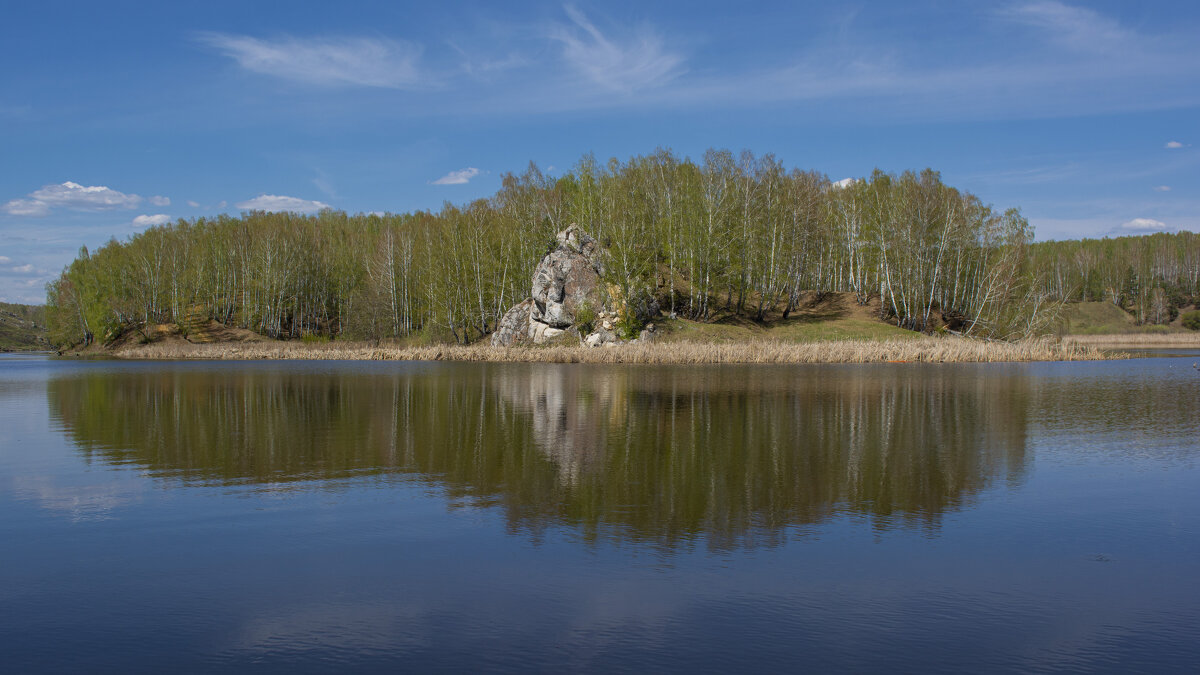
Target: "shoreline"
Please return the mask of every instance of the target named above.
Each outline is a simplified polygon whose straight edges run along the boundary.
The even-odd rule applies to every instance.
[[[1087,361],[1120,359],[1128,356],[1104,351],[1097,347],[1044,338],[1010,343],[951,337],[922,337],[917,339],[874,341],[848,340],[796,343],[772,341],[752,341],[735,343],[659,342],[592,348],[581,346],[519,347],[493,347],[489,345],[443,345],[406,347],[355,342],[308,344],[297,342],[193,343],[179,342],[126,345],[107,353],[113,358],[132,360],[395,360],[545,363],[675,364],[760,363],[768,364],[921,362],[928,363]]]

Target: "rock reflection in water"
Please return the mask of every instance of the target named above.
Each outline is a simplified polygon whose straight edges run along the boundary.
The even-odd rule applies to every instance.
[[[116,369],[51,380],[47,389],[51,412],[85,455],[104,462],[138,466],[157,476],[189,484],[322,484],[358,476],[406,477],[437,486],[453,499],[502,509],[513,530],[537,533],[550,526],[575,527],[587,540],[612,538],[672,546],[699,540],[714,548],[772,545],[800,527],[841,515],[868,518],[876,527],[913,526],[936,529],[944,512],[958,508],[996,480],[1020,481],[1026,462],[1027,386],[1022,378],[964,368],[910,367],[624,367],[561,365],[451,364],[423,367],[319,369],[293,364],[204,369],[172,367],[156,372]]]

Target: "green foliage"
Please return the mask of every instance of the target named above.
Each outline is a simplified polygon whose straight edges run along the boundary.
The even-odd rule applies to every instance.
[[[631,340],[639,337],[641,331],[643,326],[635,317],[629,316],[622,316],[614,323],[615,332],[617,336],[624,340]]]
[[[1106,302],[1130,313],[1134,322],[1140,325],[1168,324],[1200,294],[1200,235],[1188,231],[1124,237],[1041,243],[1032,246],[1030,252],[1033,267],[1040,270],[1044,291],[1056,298],[1067,301]]]
[[[602,162],[589,154],[561,178],[544,175],[533,163],[521,175],[505,174],[495,196],[463,205],[446,204],[440,211],[377,215],[326,211],[313,215],[256,212],[170,223],[80,254],[47,289],[47,334],[56,345],[83,345],[115,339],[132,328],[156,324],[199,325],[211,321],[283,339],[312,335],[400,341],[442,339],[465,343],[487,336],[506,310],[529,295],[529,277],[556,232],[575,222],[605,245],[604,276],[614,297],[632,299],[630,314],[619,321],[624,337],[636,336],[656,301],[666,313],[701,321],[730,313],[760,322],[795,311],[803,291],[849,291],[863,304],[878,298],[891,322],[908,329],[933,332],[943,314],[962,318],[961,333],[1008,338],[1052,329],[1062,303],[1091,297],[1134,308],[1139,324],[1167,323],[1183,298],[1200,296],[1195,272],[1200,244],[1191,233],[1110,240],[1032,244],[1033,230],[1017,210],[997,212],[974,196],[944,184],[938,172],[875,173],[866,179],[836,186],[820,173],[786,169],[775,157],[710,149],[698,162],[661,149],[650,155]]]
[[[582,335],[588,335],[594,331],[595,323],[597,316],[596,310],[588,303],[586,303],[576,309],[575,313],[575,321]]]
[[[1183,313],[1181,321],[1183,327],[1193,331],[1200,330],[1200,310]]]
[[[48,348],[45,307],[8,303],[0,303],[0,351],[17,350],[44,350]]]

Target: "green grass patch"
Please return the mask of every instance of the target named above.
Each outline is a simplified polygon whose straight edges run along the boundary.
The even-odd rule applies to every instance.
[[[1105,301],[1101,302],[1084,302],[1067,304],[1064,309],[1062,328],[1064,334],[1084,335],[1113,334],[1140,332],[1135,324],[1135,318],[1112,303]]]
[[[734,343],[758,340],[774,340],[797,343],[845,340],[878,341],[900,339],[914,339],[921,337],[919,333],[896,327],[881,321],[857,318],[849,318],[818,321],[806,318],[761,324],[747,321],[730,320],[707,323],[681,319],[663,321],[657,324],[656,341],[668,342],[685,341],[704,343]]]
[[[835,340],[857,340],[878,341],[900,339],[915,339],[920,337],[920,333],[894,326],[884,322],[857,318],[848,318],[821,322],[800,321],[792,322],[782,322],[768,330],[771,337],[787,342],[813,342]]]
[[[47,337],[45,310],[44,306],[34,306],[9,303],[0,303],[0,350],[45,350],[50,348]]]

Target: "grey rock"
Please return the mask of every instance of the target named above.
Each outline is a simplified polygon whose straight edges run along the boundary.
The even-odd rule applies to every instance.
[[[580,310],[586,307],[598,312],[604,302],[604,290],[601,278],[603,267],[601,250],[597,242],[576,226],[573,225],[557,235],[557,245],[541,261],[534,273],[531,290],[534,306],[530,319],[557,328],[567,328],[575,323]]]
[[[569,332],[586,344],[575,325],[581,312],[586,307],[602,320],[606,330],[602,330],[599,344],[606,344],[617,339],[611,332],[612,324],[607,318],[615,316],[605,310],[606,293],[602,278],[604,271],[604,251],[597,241],[574,224],[556,235],[556,243],[537,266],[532,278],[531,297],[510,309],[501,319],[491,339],[493,346],[507,346],[528,342],[542,344]]]
[[[621,341],[614,332],[602,328],[590,334],[584,340],[584,344],[590,347],[606,346],[619,343]]]
[[[529,339],[535,344],[543,344],[564,334],[572,329],[557,328],[541,322],[531,320],[529,326]]]
[[[491,345],[505,347],[527,342],[530,336],[530,317],[533,306],[532,298],[528,298],[509,309],[500,320],[495,331],[491,337]]]

